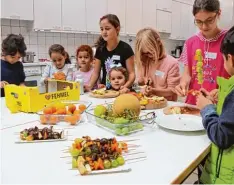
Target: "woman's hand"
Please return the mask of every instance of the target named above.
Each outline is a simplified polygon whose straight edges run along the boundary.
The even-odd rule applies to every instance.
[[[207,106],[208,105],[213,104],[211,100],[205,97],[201,94],[200,93],[197,97],[196,103],[197,107],[201,110]]]
[[[98,84],[98,89],[101,89],[107,87],[103,84]]]
[[[201,91],[203,95],[205,95],[207,99],[209,99],[214,103],[216,104],[218,101],[218,89],[215,89],[209,92],[205,89],[203,88],[201,88],[200,91]]]
[[[84,85],[84,92],[90,92],[91,90],[91,86],[89,85]]]
[[[154,88],[150,86],[146,86],[144,90],[143,89],[143,94],[146,96],[150,96],[154,94],[155,94],[155,88]]]
[[[0,83],[0,87],[3,88],[7,85],[9,84],[9,83],[5,81],[1,81]]]
[[[44,83],[47,84],[49,79],[50,80],[52,79],[48,77],[47,77],[44,79]]]

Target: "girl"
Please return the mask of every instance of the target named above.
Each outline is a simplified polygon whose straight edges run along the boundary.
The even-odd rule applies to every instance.
[[[92,73],[94,72],[94,68],[92,67],[93,59],[93,51],[91,47],[87,45],[83,45],[79,47],[76,52],[77,63],[78,65],[78,69],[77,71],[73,73],[73,81],[75,81],[77,75],[80,74],[83,76],[84,84],[84,85],[88,85],[91,78]],[[94,88],[98,87],[97,86],[97,84],[95,84]]]
[[[72,79],[72,68],[70,68],[70,64],[67,64],[65,61],[67,57],[66,56],[66,52],[63,46],[62,46],[58,44],[53,44],[49,49],[49,55],[52,61],[52,63],[46,66],[43,73],[41,80],[41,84],[47,83],[48,79],[55,78],[55,75],[60,73],[61,76],[65,76],[63,80],[71,81]]]
[[[116,91],[120,91],[120,93],[126,93],[130,91],[130,89],[125,87],[124,86],[125,82],[126,83],[128,79],[128,74],[126,69],[122,67],[112,67],[114,68],[110,69],[109,76],[110,82],[110,86],[105,89],[109,89],[107,90],[111,89]],[[104,88],[105,86],[106,85],[100,84],[99,83],[99,88]]]
[[[143,93],[148,96],[155,95],[162,96],[171,101],[177,101],[177,95],[172,91],[179,82],[180,77],[179,72],[179,66],[177,60],[170,56],[165,53],[165,49],[158,33],[154,29],[150,28],[146,28],[141,30],[137,33],[136,40],[135,50],[137,67],[138,81],[139,85],[145,85],[147,86],[143,89]]]
[[[100,74],[101,68],[103,73],[102,78],[102,84],[105,84],[109,89],[110,85],[109,75],[107,75],[112,67],[117,66],[121,66],[127,69],[129,76],[128,81],[123,85],[123,90],[131,86],[135,79],[133,51],[130,46],[126,43],[117,39],[120,31],[120,22],[117,16],[112,14],[107,14],[100,19],[101,36],[100,37],[96,44],[97,49],[95,55],[95,61],[94,72],[91,78],[89,85],[85,87],[86,91],[92,89]]]
[[[220,46],[223,39],[227,31],[221,30],[218,26],[218,20],[221,14],[220,5],[219,0],[195,0],[193,7],[193,14],[195,18],[194,22],[201,32],[188,39],[185,43],[183,52],[180,59],[184,64],[184,72],[181,79],[180,83],[175,89],[176,93],[180,96],[187,96],[186,103],[192,104],[196,104],[196,97],[189,94],[187,95],[188,90],[192,89],[195,90],[199,90],[201,87],[208,91],[212,91],[210,93],[213,97],[217,92],[217,86],[216,77],[218,76],[227,77],[229,76],[224,68],[224,64],[223,57],[220,51]],[[197,49],[201,49],[202,53],[203,61],[203,84],[199,86],[198,82],[196,68],[196,62],[194,59],[195,54]]]

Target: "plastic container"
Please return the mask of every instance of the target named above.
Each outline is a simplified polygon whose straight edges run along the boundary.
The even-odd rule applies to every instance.
[[[67,125],[78,125],[82,120],[82,116],[85,111],[86,110],[80,110],[79,107],[81,105],[85,105],[86,109],[92,104],[90,102],[82,101],[61,101],[57,102],[54,102],[45,107],[44,109],[36,113],[39,115],[39,119],[42,125],[53,125],[65,123]],[[59,109],[62,110],[64,110],[64,108],[56,108],[56,106],[52,106],[60,104],[61,106],[61,102],[64,106],[65,104],[66,113],[59,113]],[[76,107],[76,112],[71,113],[68,108],[71,104],[75,105]],[[51,107],[55,107],[56,111],[52,113],[51,111],[50,113],[51,108]],[[50,108],[48,111],[49,113],[44,113],[44,111],[42,111],[46,108]]]
[[[146,112],[142,111],[139,117],[136,121],[131,121],[125,124],[116,124],[107,120],[103,118],[98,117],[94,115],[94,111],[95,107],[90,107],[90,108],[86,110],[87,116],[90,123],[95,124],[95,125],[113,133],[114,134],[122,136],[127,135],[138,132],[143,130],[145,125],[147,124],[148,125],[152,124],[152,119],[153,121],[156,117],[156,116],[154,112]],[[111,104],[107,105],[106,103],[104,106],[111,106]]]
[[[80,93],[81,95],[84,94],[84,82],[83,78],[81,74],[77,74],[76,77],[75,81],[80,83]]]

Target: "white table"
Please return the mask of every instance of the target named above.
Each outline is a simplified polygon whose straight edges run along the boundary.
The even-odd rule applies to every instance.
[[[50,184],[54,183],[58,184],[63,183],[69,184],[73,183],[80,184],[120,184],[157,183],[169,184],[170,183],[181,183],[195,168],[209,152],[210,142],[208,138],[204,132],[185,133],[166,130],[158,127],[154,129],[147,129],[136,134],[125,137],[116,137],[119,139],[139,138],[141,140],[133,142],[142,146],[138,150],[146,152],[147,160],[126,165],[126,167],[130,167],[132,171],[127,173],[91,176],[82,176],[78,175],[78,171],[70,170],[72,164],[67,164],[71,158],[59,158],[68,154],[62,153],[62,150],[71,145],[72,139],[86,135],[93,137],[113,137],[112,134],[89,123],[83,123],[77,126],[73,129],[68,130],[70,136],[69,141],[48,143],[26,144],[14,144],[16,137],[15,133],[23,129],[40,123],[32,123],[1,130],[1,148],[2,152],[1,171],[1,177],[2,183],[33,184]],[[28,121],[38,120],[38,115],[30,115],[22,113],[16,114],[10,114],[8,109],[3,106],[5,100],[2,99],[1,121],[2,126],[21,124]],[[94,104],[104,103],[102,100],[90,98],[89,100]],[[83,95],[80,100],[87,100],[87,95]],[[155,112],[159,115],[162,109]],[[64,128],[64,126],[56,126],[59,128]],[[171,102],[168,104],[175,104]]]

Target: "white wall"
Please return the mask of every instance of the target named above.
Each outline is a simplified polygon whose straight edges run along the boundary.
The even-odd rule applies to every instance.
[[[92,46],[99,36],[100,35],[85,34],[63,33],[40,32],[34,32],[32,29],[32,22],[28,21],[11,20],[5,19],[1,19],[1,39],[3,40],[8,34],[12,33],[17,34],[21,33],[24,36],[26,45],[27,45],[28,51],[35,51],[36,55],[35,59],[41,59],[41,58],[45,59],[45,58],[49,59],[48,52],[49,47],[53,44],[60,44],[64,46],[70,56],[75,54],[76,48],[83,44],[87,44]],[[170,55],[170,51],[174,49],[176,45],[181,43],[179,41],[175,41],[164,39],[164,43],[167,51]],[[135,37],[122,37],[121,35],[120,39],[130,44],[134,51],[134,45]]]

